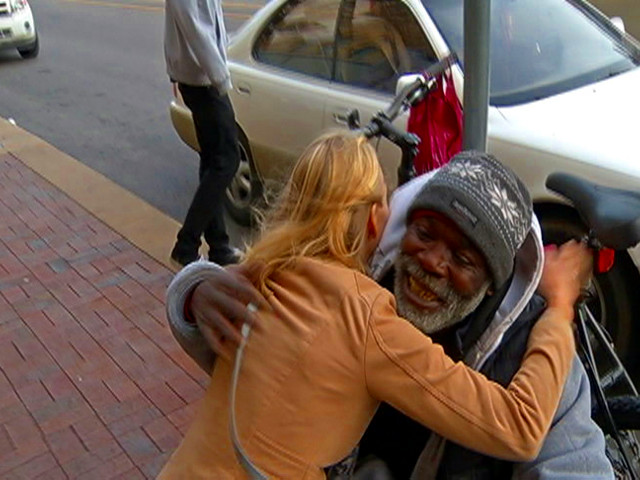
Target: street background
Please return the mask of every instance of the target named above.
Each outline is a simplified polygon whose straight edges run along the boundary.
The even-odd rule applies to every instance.
[[[143,199],[178,221],[182,221],[197,185],[197,155],[182,143],[173,130],[168,114],[168,105],[172,95],[171,86],[166,75],[163,54],[163,2],[156,0],[33,0],[31,4],[41,41],[40,56],[34,60],[23,61],[15,51],[0,52],[0,117],[11,118],[20,126],[35,134]],[[610,16],[622,16],[629,32],[640,38],[640,0],[595,0],[594,4]],[[241,2],[223,1],[228,31],[233,32],[263,4],[264,0],[245,0]],[[232,237],[238,242],[243,231],[230,221]]]
[[[173,273],[166,265],[169,250],[196,187],[198,156],[182,143],[172,129],[167,111],[172,92],[165,73],[162,48],[163,6],[161,1],[34,0],[32,4],[41,40],[40,57],[24,62],[16,52],[0,52],[0,479],[154,479],[188,427],[209,379],[185,354],[169,332],[164,311],[164,293]],[[609,15],[623,15],[630,31],[638,32],[638,0],[599,2]],[[235,30],[261,3],[224,2],[229,31]],[[243,232],[232,225],[236,242]]]
[[[182,143],[173,130],[168,113],[169,102],[172,97],[171,85],[166,74],[163,53],[164,6],[162,1],[34,0],[31,4],[40,38],[40,55],[33,61],[24,61],[14,50],[0,52],[0,117],[13,119],[17,125],[33,133],[129,190],[178,221],[183,219],[197,185],[198,156]],[[233,31],[263,3],[250,0],[243,3],[225,3],[226,19],[229,31]],[[241,230],[230,221],[232,238],[238,239]]]

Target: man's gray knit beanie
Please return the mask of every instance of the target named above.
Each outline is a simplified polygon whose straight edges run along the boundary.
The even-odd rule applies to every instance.
[[[515,173],[502,164],[492,155],[474,151],[464,151],[454,156],[445,166],[439,169],[418,194],[409,209],[408,220],[419,210],[429,210],[438,212],[450,218],[477,247],[483,253],[493,277],[495,287],[499,288],[509,277],[513,269],[515,254],[522,244],[531,226],[532,204],[528,190]]]

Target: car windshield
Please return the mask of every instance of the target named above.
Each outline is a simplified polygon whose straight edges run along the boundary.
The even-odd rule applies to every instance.
[[[617,30],[589,5],[579,0],[493,0],[491,12],[491,56],[490,99],[491,105],[504,106],[527,102],[553,95],[610,77],[640,65],[640,50],[635,42]],[[463,63],[463,0],[421,0],[452,50],[456,52]]]

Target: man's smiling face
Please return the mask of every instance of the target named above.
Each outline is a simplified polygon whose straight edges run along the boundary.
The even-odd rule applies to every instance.
[[[415,213],[410,220],[401,245],[401,251],[396,263],[395,292],[399,313],[425,333],[433,333],[458,322],[474,310],[485,296],[492,281],[486,262],[482,254],[462,232],[452,220],[436,212],[423,211]]]

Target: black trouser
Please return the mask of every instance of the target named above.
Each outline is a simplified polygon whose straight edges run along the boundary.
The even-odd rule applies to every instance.
[[[199,185],[178,236],[178,249],[184,253],[196,253],[201,243],[200,238],[203,233],[206,240],[212,250],[228,247],[229,240],[226,230],[223,211],[225,193],[237,170],[239,163],[238,136],[233,108],[227,94],[220,95],[215,87],[191,86],[179,83],[178,86],[186,105],[192,113],[197,138],[200,148]]]

